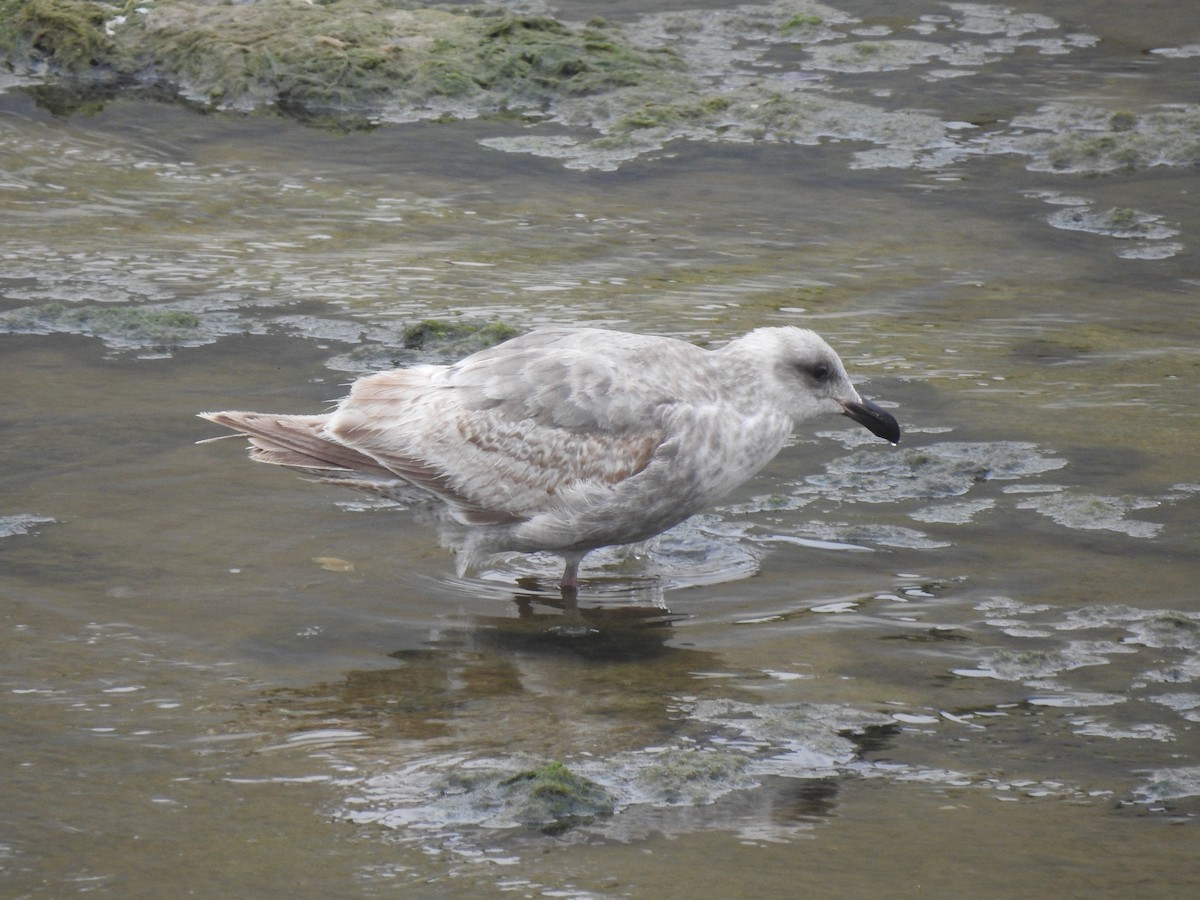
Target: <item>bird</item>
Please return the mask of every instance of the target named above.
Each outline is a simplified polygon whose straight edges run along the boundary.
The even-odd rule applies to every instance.
[[[756,474],[782,450],[797,425],[827,415],[845,415],[892,445],[900,442],[901,428],[894,415],[857,393],[838,354],[816,332],[795,326],[761,327],[711,350],[680,339],[587,327],[541,327],[447,365],[421,364],[359,377],[331,412],[309,416],[235,411],[203,412],[198,415],[249,439],[249,455],[255,461],[287,467],[317,480],[396,499],[429,501],[443,519],[472,532],[475,553],[550,551],[565,562],[559,590],[573,597],[578,590],[580,561],[595,548],[641,542],[708,508]]]

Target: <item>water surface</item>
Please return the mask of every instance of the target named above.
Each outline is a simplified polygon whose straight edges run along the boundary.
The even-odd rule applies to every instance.
[[[879,140],[676,140],[605,169],[512,149],[512,122],[417,123],[337,136],[262,117],[205,116],[147,103],[113,102],[94,115],[55,119],[17,89],[1,95],[0,403],[0,688],[8,781],[0,814],[0,880],[7,896],[258,895],[289,883],[297,895],[816,896],[1194,895],[1200,763],[1200,605],[1197,601],[1199,261],[1195,166],[1139,164],[1102,174],[1049,164],[1054,108],[1142,112],[1190,102],[1200,63],[1177,3],[1014,4],[1011,10],[914,2],[845,4],[844,42],[933,39],[979,44],[981,22],[1036,14],[1038,45],[990,48],[995,60],[820,73],[838,97],[976,126],[898,166]],[[583,626],[528,581],[554,576],[554,560],[509,556],[463,579],[435,535],[404,512],[248,463],[234,442],[195,446],[215,432],[193,414],[212,407],[317,412],[357,374],[400,359],[403,328],[428,317],[510,323],[590,323],[716,342],[760,324],[813,326],[838,347],[865,394],[887,403],[907,428],[903,445],[889,448],[840,420],[816,425],[724,504],[634,553],[598,554],[584,570]],[[560,760],[609,791],[615,810],[548,835],[485,799],[486,786],[536,760]],[[812,76],[810,51],[777,47],[770,65]],[[1137,126],[1167,146],[1169,111]],[[633,22],[648,11],[632,3],[612,12]]]

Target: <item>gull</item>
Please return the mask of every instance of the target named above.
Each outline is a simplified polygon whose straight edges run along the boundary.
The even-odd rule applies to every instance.
[[[580,327],[543,327],[447,365],[420,365],[366,375],[325,415],[292,415],[234,411],[206,412],[199,415],[248,438],[252,460],[292,468],[315,479],[397,499],[419,497],[434,502],[442,518],[471,530],[476,553],[553,551],[566,562],[559,589],[574,598],[581,559],[594,548],[643,541],[709,507],[757,473],[781,451],[796,425],[830,414],[847,416],[884,440],[897,444],[901,428],[892,414],[858,394],[836,352],[814,331],[787,326],[759,328],[712,351],[678,339]]]

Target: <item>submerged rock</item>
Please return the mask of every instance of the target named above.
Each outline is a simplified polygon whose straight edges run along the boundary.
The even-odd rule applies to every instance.
[[[613,797],[600,785],[571,771],[560,762],[552,761],[505,778],[490,787],[509,806],[511,817],[518,823],[549,833],[563,830],[578,821],[612,814],[615,802]]]
[[[355,820],[376,822],[394,827],[417,824],[427,827],[473,824],[494,827],[522,826],[555,835],[579,824],[613,814],[617,801],[604,787],[570,770],[561,762],[520,756],[505,760],[479,761],[469,765],[457,764],[431,779],[422,766],[378,777],[368,791],[374,801],[383,803],[387,808],[354,816]],[[441,765],[434,765],[433,772],[443,769]]]

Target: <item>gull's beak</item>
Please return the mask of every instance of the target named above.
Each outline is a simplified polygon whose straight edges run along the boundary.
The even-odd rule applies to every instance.
[[[842,407],[843,414],[862,425],[875,435],[894,444],[899,443],[901,435],[899,423],[894,416],[871,401],[863,400],[859,401],[838,401]]]

